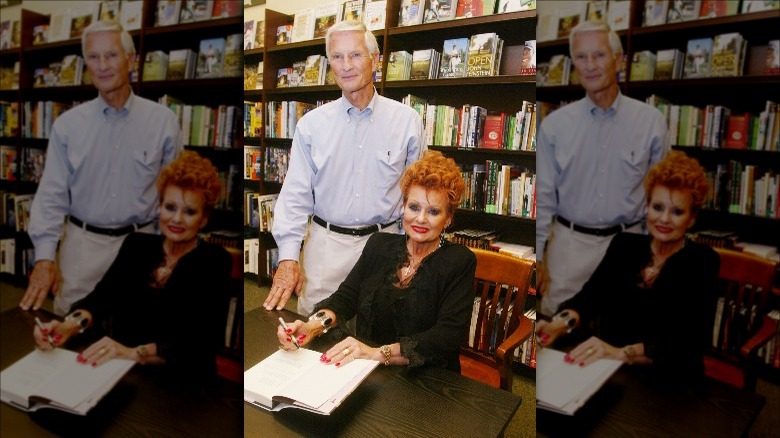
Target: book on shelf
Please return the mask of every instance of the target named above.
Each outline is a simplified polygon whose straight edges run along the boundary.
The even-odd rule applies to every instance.
[[[286,175],[289,163],[290,150],[282,148],[274,148],[270,147],[266,149],[266,153],[264,167],[264,181],[269,182],[283,183]]]
[[[293,29],[292,25],[286,24],[288,25],[282,25],[277,27],[276,34],[276,44],[278,45],[290,43],[292,42],[292,29]]]
[[[709,77],[710,73],[710,65],[712,54],[713,38],[700,38],[688,40],[684,70],[684,78],[702,78]]]
[[[536,0],[498,0],[498,3],[496,7],[496,13],[505,13],[532,10],[536,9]]]
[[[2,145],[4,146],[0,146],[0,180],[5,180],[12,181],[17,180],[18,174],[18,152],[16,147]]]
[[[644,5],[643,18],[643,22],[642,26],[653,26],[665,24],[667,19],[669,4],[669,0],[647,0]]]
[[[339,21],[345,21],[350,20],[363,21],[364,17],[364,0],[346,0],[341,6],[339,18]]]
[[[652,52],[648,50],[642,51],[634,52],[630,73],[630,81],[637,81],[652,80],[654,76],[656,63],[656,55]]]
[[[412,58],[412,54],[406,51],[395,51],[390,54],[387,70],[386,81],[392,81],[405,80],[409,79],[410,75]]]
[[[70,38],[70,27],[71,23],[70,16],[70,8],[64,8],[53,12],[50,16],[48,34],[47,42],[54,42],[66,40]]]
[[[303,86],[304,77],[306,66],[306,60],[300,60],[293,62],[292,69],[289,73],[288,78],[288,86],[292,87]]]
[[[257,69],[254,65],[248,64],[244,64],[244,90],[255,90],[257,86]]]
[[[496,33],[489,33],[476,34],[471,36],[469,46],[469,51],[467,59],[466,76],[471,77],[493,76],[495,69],[497,52],[499,43],[499,39]]]
[[[439,75],[440,78],[446,78],[465,77],[469,45],[469,38],[457,38],[453,39],[448,39],[444,41],[442,51],[442,59],[440,64]]]
[[[212,18],[215,19],[220,18],[224,18],[242,15],[243,11],[242,4],[234,0],[214,0],[214,6],[212,10]]]
[[[715,36],[713,42],[712,55],[710,73],[710,77],[740,76],[743,70],[747,41],[738,33],[726,33]]]
[[[262,175],[263,156],[260,148],[252,147],[244,147],[244,179],[251,180],[260,180]]]
[[[339,16],[339,11],[342,5],[337,2],[335,3],[327,3],[316,7],[314,14],[314,27],[313,38],[324,38],[329,28],[336,24]]]
[[[776,0],[743,0],[742,3],[741,13],[750,13],[780,9],[780,1]]]
[[[179,20],[180,24],[199,21],[208,20],[212,18],[212,10],[214,6],[214,0],[185,0],[182,5]]]
[[[585,20],[587,9],[587,2],[568,0],[570,1],[560,2],[560,6],[556,4],[556,14],[553,15],[553,21],[552,25],[555,33],[548,39],[563,38],[568,38],[569,34],[574,27]],[[543,39],[537,36],[538,41]]]
[[[294,17],[291,34],[291,42],[298,42],[313,39],[314,35],[315,17],[315,8],[309,8],[301,10],[295,12]]]
[[[134,361],[123,359],[113,359],[96,368],[79,363],[76,359],[78,353],[59,348],[49,351],[35,350],[7,368],[0,373],[0,382],[2,401],[26,412],[33,412],[40,409],[51,408],[83,416],[98,403],[134,365]]]
[[[584,367],[574,366],[564,361],[565,353],[548,348],[541,348],[536,352],[537,364],[537,372],[536,376],[537,388],[536,396],[537,400],[537,407],[554,412],[566,415],[572,415],[589,400],[622,365],[622,361],[611,359],[600,359]]]
[[[763,72],[764,75],[780,75],[780,39],[775,39],[777,40],[772,40],[768,43],[765,56],[765,60]]]
[[[121,2],[120,17],[119,21],[123,28],[128,31],[141,29],[141,25],[143,9],[143,1],[139,0],[124,0]]]
[[[423,19],[424,11],[426,0],[401,0],[399,11],[398,26],[408,26],[421,24]]]
[[[20,180],[25,181],[31,181],[37,183],[39,183],[42,176],[46,155],[46,151],[44,150],[32,148],[21,148],[20,170],[21,170]]]
[[[227,35],[225,41],[225,46],[224,59],[221,76],[224,77],[237,77],[241,76],[241,72],[243,60],[242,45],[242,35],[237,33],[235,34]]]
[[[415,50],[412,54],[412,67],[409,79],[411,80],[430,79],[436,78],[438,71],[438,67],[437,62],[439,53],[433,49],[425,49],[423,50]]]
[[[674,23],[695,20],[699,19],[701,4],[701,0],[675,0],[670,3],[667,16],[667,23]]]
[[[154,51],[146,52],[144,63],[142,77],[144,81],[154,81],[165,80],[167,72],[169,58],[168,54],[161,50]]]
[[[243,45],[244,50],[248,50],[254,48],[254,45],[256,34],[255,20],[249,20],[244,22]]]
[[[0,50],[7,50],[11,48],[11,44],[12,24],[11,20],[2,20],[0,23]]]
[[[711,18],[734,15],[738,13],[739,2],[731,0],[701,0],[699,16],[700,19]]]
[[[70,9],[70,33],[69,38],[80,38],[85,28],[97,20],[98,9],[101,3],[90,2],[86,2],[83,4]]]
[[[42,24],[41,25],[37,25],[33,27],[33,37],[32,44],[37,45],[44,44],[48,42],[48,30],[49,24]]]
[[[263,48],[265,45],[265,20],[258,20],[255,24],[255,39],[253,44],[253,48]]]
[[[323,415],[330,415],[360,384],[378,365],[378,361],[358,358],[341,367],[330,365],[323,365],[319,359],[322,353],[302,348],[294,351],[277,351],[244,373],[244,400],[265,410],[276,411],[287,408],[296,408]]]
[[[32,194],[16,194],[13,199],[14,205],[14,211],[16,216],[15,227],[15,231],[20,232],[26,232],[28,229],[30,218],[30,210],[34,195]],[[22,173],[20,180],[27,180]]]
[[[607,17],[607,0],[589,0],[587,5],[586,18],[587,20],[591,20],[606,21]]]
[[[191,79],[195,77],[195,69],[197,61],[197,55],[193,50],[186,48],[182,49],[171,50],[168,56],[168,66],[165,78],[167,80],[176,80]],[[143,72],[146,73],[146,67]]]
[[[100,2],[98,17],[99,20],[116,21],[118,22],[120,17],[120,0],[105,0]]]
[[[653,76],[653,80],[663,80],[678,79],[682,78],[684,60],[685,56],[681,51],[675,48],[676,49],[669,49],[659,50],[656,55],[656,63],[655,72]]]
[[[537,63],[536,58],[536,40],[526,40],[523,45],[521,59],[519,74],[524,75],[536,75],[536,67]]]
[[[302,85],[309,86],[320,85],[324,84],[324,80],[327,64],[327,57],[316,54],[308,56],[305,63],[305,67],[303,75],[303,81]]]
[[[84,62],[82,57],[78,55],[73,54],[71,55],[65,55],[62,60],[60,70],[60,74],[58,84],[60,86],[72,86],[81,85],[82,81],[82,73],[84,69]]]
[[[155,26],[165,26],[178,24],[181,10],[181,0],[158,0],[155,15]]]
[[[280,68],[277,73],[276,87],[279,88],[289,87],[289,78],[292,72],[292,67],[287,67],[285,68]]]
[[[568,85],[571,68],[571,59],[565,55],[560,54],[558,55],[554,55],[550,60],[547,75],[547,81],[543,84],[545,86]]]
[[[368,30],[379,30],[384,29],[386,22],[386,7],[387,1],[385,0],[376,1],[366,0],[365,5],[365,10],[364,23]]]
[[[5,273],[13,275],[16,275],[16,265],[15,261],[16,255],[16,239],[11,238],[7,239],[0,239],[0,273]],[[13,210],[9,213],[13,216]],[[14,225],[9,223],[8,225]]]
[[[196,78],[217,78],[222,75],[222,71],[224,59],[226,43],[225,38],[213,38],[200,41],[199,48],[198,60],[196,68]]]
[[[457,19],[467,18],[491,15],[495,12],[496,4],[496,0],[459,0],[456,8],[455,17]]]
[[[423,21],[425,23],[445,21],[454,19],[457,8],[458,0],[427,0]],[[461,0],[465,2],[469,0]]]
[[[626,30],[629,26],[631,0],[610,0],[608,5],[607,22],[611,29],[615,31]]]

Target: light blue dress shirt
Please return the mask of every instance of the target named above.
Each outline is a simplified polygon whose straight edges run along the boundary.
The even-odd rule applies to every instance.
[[[642,181],[650,167],[661,159],[668,149],[667,128],[661,112],[648,104],[623,96],[620,92],[611,107],[605,111],[587,97],[556,110],[544,119],[539,130],[537,145],[537,203],[536,236],[537,252],[541,254],[549,234],[553,216],[558,214],[578,225],[597,228],[637,222],[645,217],[645,194]]]
[[[305,236],[308,217],[313,214],[333,224],[348,227],[357,227],[392,222],[401,216],[402,198],[399,182],[403,171],[421,156],[425,149],[422,119],[411,107],[379,95],[375,91],[374,96],[366,108],[361,112],[344,97],[308,112],[297,124],[293,140],[289,167],[275,209],[272,233],[279,248],[279,260],[298,260],[301,244]]]
[[[54,121],[48,145],[46,162],[42,178],[32,204],[28,231],[35,248],[35,260],[54,260],[58,242],[62,234],[64,220],[67,215],[72,215],[91,225],[110,228],[148,222],[158,217],[158,195],[154,184],[163,166],[173,160],[181,148],[179,140],[179,126],[176,116],[170,109],[132,93],[125,104],[119,111],[111,107],[99,96],[64,113]]]

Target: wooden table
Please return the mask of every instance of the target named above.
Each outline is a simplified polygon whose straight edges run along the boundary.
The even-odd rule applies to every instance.
[[[682,389],[660,385],[644,373],[629,369],[621,369],[573,416],[561,415],[537,408],[537,437],[570,437],[574,436],[615,437],[631,436],[636,437],[743,437],[764,405],[765,399],[760,395],[752,394],[709,380],[699,389]]]
[[[45,409],[29,414],[0,402],[0,436],[9,437],[102,436],[109,437],[137,437],[141,436],[168,437],[180,436],[197,437],[240,437],[243,429],[241,385],[223,380],[209,393],[172,386],[150,367],[146,369],[136,366],[85,416],[72,415],[53,409]],[[0,351],[0,367],[4,369],[30,352],[34,348],[32,329],[36,314],[44,321],[50,320],[53,316],[44,311],[28,312],[16,308],[0,313],[0,327],[2,339]]]
[[[488,386],[447,370],[424,368],[413,373],[404,372],[405,367],[380,365],[368,377],[329,417],[295,409],[286,409],[273,413],[246,403],[244,407],[244,436],[296,437],[331,436],[373,437],[388,436],[421,437],[487,437],[500,435],[520,405],[522,399],[517,395]],[[280,316],[289,321],[303,318],[293,312],[258,309],[245,315],[244,369],[247,370],[277,350],[276,330]],[[337,341],[332,339],[318,338],[306,348],[323,352]]]

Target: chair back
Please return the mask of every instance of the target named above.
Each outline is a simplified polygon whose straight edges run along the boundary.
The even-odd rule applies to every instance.
[[[500,388],[511,391],[512,363],[514,352],[533,332],[532,322],[523,315],[526,296],[529,289],[534,263],[529,261],[491,251],[471,248],[476,256],[477,263],[474,284],[475,299],[469,333],[461,348],[461,355],[467,357],[498,371],[500,379]]]
[[[774,333],[774,322],[766,316],[768,312],[768,299],[773,286],[776,269],[775,263],[754,255],[721,248],[714,248],[720,257],[720,262],[718,299],[713,326],[713,336],[711,349],[705,357],[705,375],[728,384],[751,391],[755,389],[755,378],[754,365],[757,349],[769,339],[766,335]]]

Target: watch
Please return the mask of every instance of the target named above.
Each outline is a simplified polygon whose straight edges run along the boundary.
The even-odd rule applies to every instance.
[[[318,321],[323,328],[322,333],[327,333],[331,326],[332,322],[332,318],[328,317],[324,311],[321,310],[316,313],[311,315],[307,321]]]

